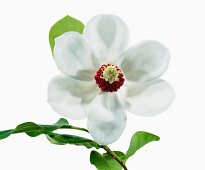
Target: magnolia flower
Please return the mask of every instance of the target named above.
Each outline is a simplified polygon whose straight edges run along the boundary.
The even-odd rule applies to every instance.
[[[166,71],[169,64],[170,58],[169,50],[161,43],[154,41],[145,41],[127,48],[129,36],[128,29],[125,23],[119,17],[112,15],[97,15],[88,22],[84,29],[83,35],[76,32],[67,32],[55,39],[54,56],[54,60],[62,74],[55,77],[51,80],[48,86],[48,101],[54,111],[63,116],[72,119],[80,119],[87,118],[87,127],[91,135],[98,144],[105,145],[112,143],[119,138],[126,126],[126,111],[136,115],[147,116],[152,116],[161,113],[170,106],[174,99],[174,92],[171,86],[165,81],[158,78]]]

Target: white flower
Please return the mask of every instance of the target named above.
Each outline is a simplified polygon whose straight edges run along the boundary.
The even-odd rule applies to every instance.
[[[124,22],[119,17],[112,15],[98,15],[91,19],[85,27],[83,35],[76,32],[67,32],[55,39],[54,55],[54,59],[59,69],[63,74],[57,76],[50,81],[48,88],[48,102],[55,111],[61,115],[71,119],[80,119],[87,118],[87,127],[91,135],[97,143],[104,145],[110,144],[119,138],[126,126],[126,111],[130,112],[137,115],[148,116],[152,116],[160,113],[167,109],[173,101],[175,96],[174,92],[170,85],[165,81],[158,78],[166,71],[169,64],[170,54],[167,48],[159,42],[153,41],[144,41],[127,49],[129,36],[128,29]]]

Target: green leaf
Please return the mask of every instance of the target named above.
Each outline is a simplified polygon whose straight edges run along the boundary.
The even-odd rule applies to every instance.
[[[47,135],[46,134],[47,139],[53,144],[59,145],[72,144],[79,146],[84,146],[89,149],[95,147],[97,149],[101,147],[95,142],[91,140],[86,138],[73,135],[64,134],[60,134],[52,133]]]
[[[66,32],[73,31],[78,32],[82,34],[84,29],[84,24],[80,21],[74,18],[69,16],[65,16],[65,17],[55,23],[51,28],[49,34],[49,41],[52,53],[53,53],[53,51],[55,44],[55,38],[65,33]]]
[[[13,133],[13,130],[7,130],[3,131],[0,131],[0,140],[3,139],[7,138],[9,136]]]
[[[42,125],[31,122],[29,122],[23,123],[19,125],[14,129],[2,131],[0,131],[0,140],[8,137],[12,134],[19,133],[25,133],[29,136],[31,137],[35,137],[41,135],[41,134],[45,134],[48,140],[53,144],[62,145],[69,144],[73,144],[79,146],[84,146],[87,148],[93,148],[93,147],[97,149],[101,147],[100,145],[99,145],[95,142],[89,139],[77,136],[64,134],[57,134],[52,132],[55,131],[55,130],[64,128],[71,129],[77,129],[77,130],[82,129],[84,128],[79,128],[69,125],[68,121],[65,119],[61,118],[59,121],[52,125]]]
[[[59,121],[52,125],[41,125],[31,122],[29,122],[23,123],[19,125],[14,129],[7,130],[3,131],[0,131],[0,140],[8,137],[12,134],[21,133],[25,133],[29,136],[31,137],[35,137],[40,135],[43,134],[47,134],[51,133],[55,130],[65,127],[70,127],[70,126],[67,120],[62,118]]]
[[[92,151],[90,155],[90,160],[91,164],[95,166],[98,170],[112,170],[108,162],[101,154],[96,151]]]
[[[153,134],[146,132],[140,131],[138,132],[137,132],[133,135],[131,139],[129,148],[126,154],[127,158],[127,159],[135,154],[135,152],[148,143],[152,142],[153,141],[159,141],[160,139],[161,138]]]
[[[111,156],[106,153],[102,154],[102,155],[99,153],[95,151],[92,151],[90,155],[90,160],[91,164],[92,164],[99,170],[122,170],[122,166]],[[114,151],[114,152],[121,160],[126,161],[126,155],[122,152],[118,151]]]

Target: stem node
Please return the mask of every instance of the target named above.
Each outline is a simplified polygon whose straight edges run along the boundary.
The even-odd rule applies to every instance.
[[[123,161],[107,146],[104,146],[103,149],[111,156],[122,166],[124,170],[128,170],[128,169]]]

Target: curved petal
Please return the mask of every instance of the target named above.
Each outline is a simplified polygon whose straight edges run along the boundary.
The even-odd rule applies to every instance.
[[[87,23],[84,30],[84,34],[85,38],[89,41],[93,48],[95,53],[95,56],[99,58],[102,62],[103,65],[106,61],[112,63],[115,59],[119,57],[122,52],[124,51],[127,46],[129,37],[129,32],[127,27],[125,23],[119,17],[112,15],[108,15],[102,14],[94,17]]]
[[[96,142],[102,145],[107,145],[114,142],[115,141],[120,137],[126,126],[126,113],[122,106],[121,105],[116,94],[112,93],[103,93],[99,95],[93,100],[88,113],[88,119],[87,124],[89,132]]]
[[[57,65],[61,72],[69,76],[72,76],[82,80],[92,80],[95,73],[95,71],[94,67],[92,63],[93,53],[90,47],[82,35],[76,32],[67,32],[62,35],[56,38],[55,40],[54,55],[54,59]],[[81,72],[89,72],[93,73],[91,75],[87,74],[87,77],[82,76]]]
[[[128,111],[137,115],[146,116],[153,116],[158,114],[162,112],[168,108],[172,103],[175,98],[175,94],[173,89],[172,88],[166,81],[162,80],[158,80],[149,84],[147,83],[139,85],[135,85],[135,87],[129,87],[127,92],[126,99],[126,103],[127,101],[126,107]]]
[[[99,91],[97,85],[93,82],[89,82],[77,80],[63,75],[58,75],[51,80],[48,86],[48,102],[50,105],[54,110],[56,112],[61,115],[71,119],[81,119],[86,117],[86,114],[83,108],[83,105],[89,104]]]
[[[166,70],[169,64],[170,59],[170,55],[169,51],[165,46],[158,42],[154,41],[145,41],[137,45],[132,46],[121,55],[121,67],[127,79],[131,81],[146,81],[153,80],[161,76]]]

